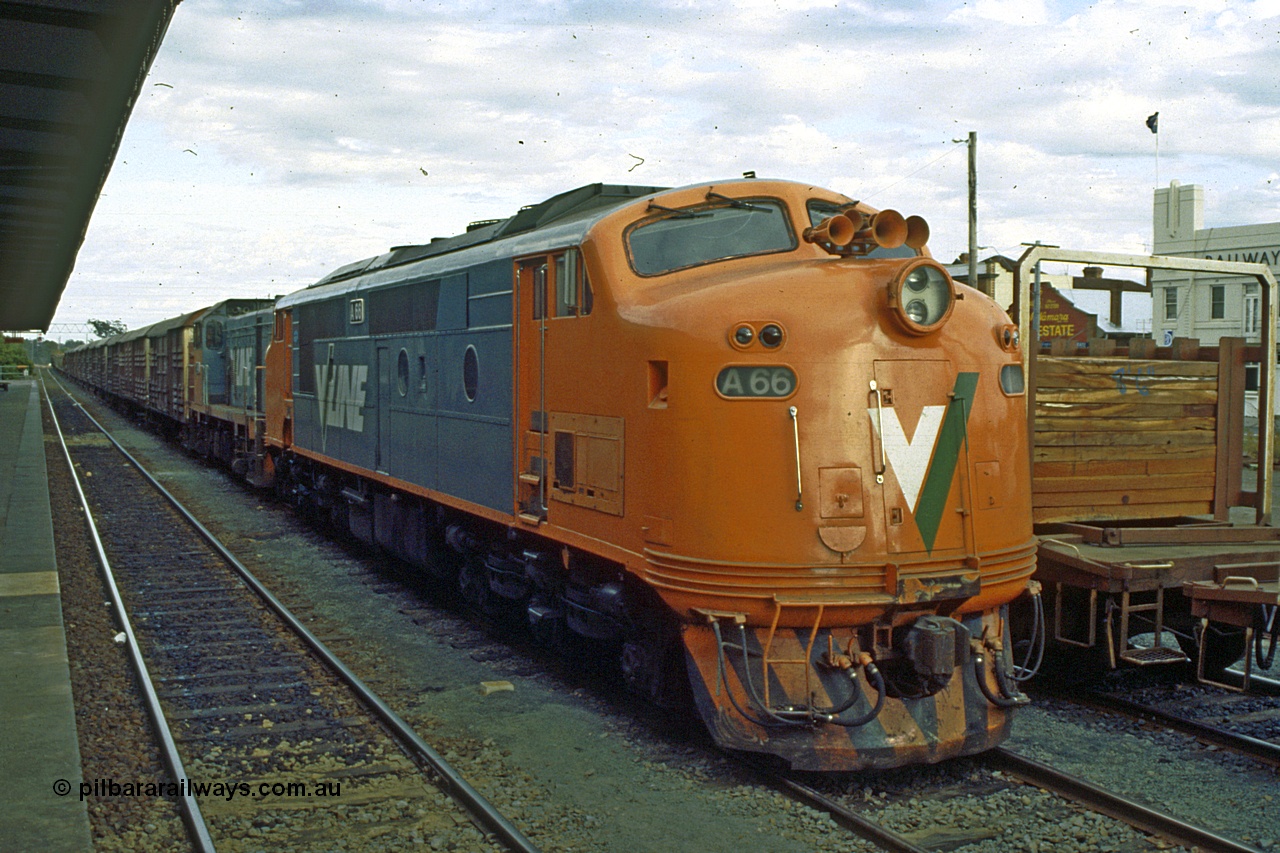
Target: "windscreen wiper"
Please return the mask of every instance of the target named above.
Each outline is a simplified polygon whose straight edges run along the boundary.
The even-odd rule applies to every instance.
[[[707,200],[715,199],[723,201],[733,207],[743,209],[755,211],[763,211],[767,212],[768,208],[755,205],[737,198],[732,198],[713,191],[709,191],[706,196]]]
[[[650,201],[646,210],[658,210],[672,214],[674,218],[700,218],[709,215],[704,213],[698,213],[685,209],[679,209],[667,207]]]

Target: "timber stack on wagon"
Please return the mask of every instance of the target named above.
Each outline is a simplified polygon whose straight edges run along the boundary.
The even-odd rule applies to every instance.
[[[1083,521],[1095,522],[1211,514],[1226,521],[1228,508],[1246,503],[1241,491],[1243,447],[1244,367],[1247,355],[1256,362],[1259,347],[1245,347],[1243,339],[1224,338],[1218,347],[1201,347],[1195,339],[1176,339],[1171,347],[1157,349],[1151,340],[1141,340],[1119,355],[1101,356],[1048,355],[1037,359],[1035,370],[1033,484],[1033,518],[1036,523]]]

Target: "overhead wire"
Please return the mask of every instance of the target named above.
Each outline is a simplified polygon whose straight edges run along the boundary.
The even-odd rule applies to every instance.
[[[960,149],[953,145],[946,150],[943,154],[912,171],[902,176],[897,180],[874,191],[864,196],[864,200],[875,196],[891,188],[924,170]]]

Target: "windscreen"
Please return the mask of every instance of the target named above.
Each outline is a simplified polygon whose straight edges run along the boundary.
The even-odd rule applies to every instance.
[[[629,232],[627,239],[632,266],[639,275],[650,276],[737,257],[793,250],[797,244],[783,205],[776,201],[735,200],[731,203],[665,211],[665,215],[640,223]]]

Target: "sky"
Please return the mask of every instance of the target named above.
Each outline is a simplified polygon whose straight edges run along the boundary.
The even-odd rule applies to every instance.
[[[561,192],[593,182],[675,186],[756,174],[826,186],[877,207],[924,216],[932,227],[931,252],[946,263],[968,249],[967,136],[976,131],[978,254],[1018,257],[1029,242],[1129,253],[1150,252],[1153,190],[1174,180],[1205,187],[1205,225],[1217,226],[1280,222],[1280,1],[1044,0],[716,0],[441,2],[430,0],[182,0],[146,79],[53,322],[51,337],[69,337],[91,317],[138,327],[235,296],[273,296],[304,288],[339,266],[401,246],[459,233],[472,221],[504,217]],[[1158,111],[1158,134],[1145,124]]]

